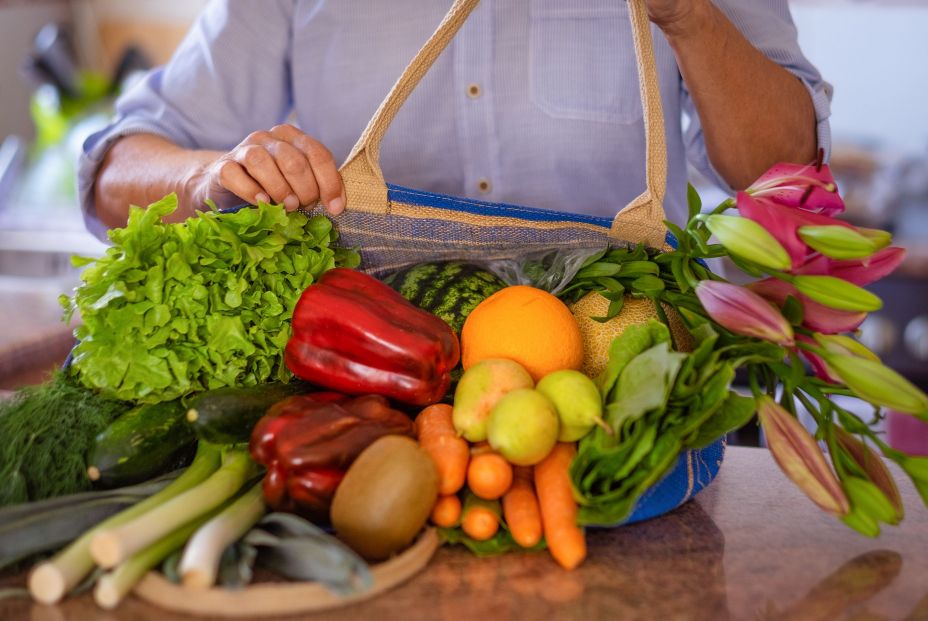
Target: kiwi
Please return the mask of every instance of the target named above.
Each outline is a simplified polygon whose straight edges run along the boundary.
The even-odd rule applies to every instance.
[[[338,536],[353,549],[368,560],[383,560],[408,546],[422,529],[437,499],[439,482],[437,470],[431,458],[414,440],[404,436],[385,436],[374,442],[361,453],[350,467],[337,489],[331,507],[331,521]]]

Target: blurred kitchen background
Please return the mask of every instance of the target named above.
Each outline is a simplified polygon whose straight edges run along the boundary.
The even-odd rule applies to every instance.
[[[165,62],[206,0],[0,0],[0,390],[38,380],[49,366],[62,359],[71,345],[70,328],[61,323],[57,298],[75,285],[78,273],[70,264],[70,254],[99,255],[106,247],[84,231],[76,200],[75,164],[82,140],[105,122],[118,89],[148,66]],[[910,253],[899,273],[874,287],[886,302],[884,310],[873,314],[860,333],[861,340],[922,388],[928,389],[928,116],[925,112],[928,88],[928,3],[918,0],[792,0],[791,5],[803,50],[835,88],[831,120],[834,144],[832,164],[848,206],[848,217],[856,224],[890,229]],[[711,206],[724,198],[717,190],[701,185],[704,203]],[[748,432],[740,441],[755,442]]]

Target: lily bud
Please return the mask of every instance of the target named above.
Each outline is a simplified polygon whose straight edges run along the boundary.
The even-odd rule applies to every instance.
[[[861,398],[873,404],[915,415],[928,421],[928,396],[910,382],[894,371],[876,360],[851,354],[832,354],[825,351],[823,357],[831,373],[838,377],[843,383]]]
[[[866,475],[869,480],[885,498],[892,510],[892,512],[883,511],[889,519],[880,518],[884,523],[897,524],[904,518],[904,508],[901,495],[892,475],[886,466],[882,458],[861,440],[840,428],[835,427],[835,436],[838,444]],[[845,487],[853,502],[855,496]]]
[[[803,311],[803,318],[802,325],[817,332],[832,334],[852,331],[857,329],[867,316],[865,312],[856,312],[836,310],[818,303],[803,295],[790,283],[774,278],[767,278],[747,285],[751,290],[782,308],[790,296],[796,298],[801,304]]]
[[[889,275],[900,265],[905,256],[905,249],[897,247],[891,247],[880,250],[868,258],[856,260],[836,260],[820,255],[815,256],[793,270],[793,274],[808,275],[830,275],[859,286],[864,286],[877,281]]]
[[[878,356],[864,345],[858,341],[850,337],[843,335],[837,335],[815,334],[814,337],[816,342],[831,354],[855,356],[879,362],[881,361]]]
[[[789,255],[773,236],[757,223],[749,219],[734,216],[718,215],[710,215],[705,220],[706,226],[718,240],[728,251],[737,256],[765,268],[776,270],[785,270],[790,268],[792,264]]]
[[[758,338],[788,347],[794,344],[792,326],[775,307],[758,295],[746,288],[725,282],[704,280],[699,282],[695,290],[698,298],[709,316],[718,324],[737,334]]]
[[[882,299],[858,286],[832,276],[811,276],[801,275],[793,277],[792,282],[798,291],[814,301],[833,309],[847,311],[862,311],[867,312],[879,310],[882,306]]]
[[[840,516],[846,515],[850,510],[850,502],[815,440],[799,421],[769,397],[763,396],[758,399],[758,417],[764,431],[769,450],[783,471],[810,499],[827,512]]]
[[[831,225],[824,225],[820,226],[803,226],[798,228],[799,237],[811,248],[828,257],[836,259],[858,259],[868,257],[872,255],[891,241],[891,237],[886,239],[868,236],[851,227]]]
[[[905,455],[895,460],[911,479],[917,490],[921,496],[924,504],[928,507],[928,457],[914,456]]]

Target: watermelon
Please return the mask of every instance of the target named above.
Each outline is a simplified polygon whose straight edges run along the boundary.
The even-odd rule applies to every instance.
[[[508,285],[493,273],[476,265],[458,261],[448,261],[418,264],[404,268],[385,277],[384,282],[400,293],[405,298],[417,306],[434,314],[446,321],[456,333],[460,333],[466,318],[477,305],[492,294]]]

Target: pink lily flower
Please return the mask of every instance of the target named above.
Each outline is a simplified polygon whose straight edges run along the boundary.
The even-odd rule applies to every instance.
[[[853,228],[850,224],[822,215],[810,212],[743,192],[738,192],[736,199],[736,204],[741,215],[755,221],[765,229],[785,248],[791,259],[794,268],[804,263],[808,256],[814,252],[799,235],[800,226],[840,226]]]
[[[830,369],[821,356],[805,349],[798,349],[799,353],[809,362],[815,375],[819,378],[832,384],[842,384],[841,380]],[[796,340],[813,345],[818,345],[817,341],[810,337],[802,334],[796,334]]]
[[[846,260],[836,260],[820,255],[811,258],[803,264],[795,268],[792,273],[799,275],[830,275],[859,286],[864,286],[888,276],[900,265],[905,256],[905,249],[898,247],[889,247],[880,250],[871,256],[864,259]]]
[[[763,339],[784,346],[790,346],[794,344],[792,327],[777,309],[760,296],[744,287],[720,281],[702,280],[695,289],[698,298],[709,316],[720,325],[737,334]]]
[[[867,312],[857,311],[848,311],[833,309],[812,300],[798,291],[795,286],[787,282],[772,277],[748,284],[748,288],[758,295],[782,308],[785,304],[788,297],[792,296],[798,300],[803,308],[803,326],[818,332],[829,334],[836,334],[856,330],[867,316]]]
[[[747,193],[758,198],[765,198],[778,204],[830,216],[842,213],[846,207],[837,191],[837,186],[828,166],[823,163],[824,151],[820,149],[818,160],[812,164],[802,165],[787,163],[776,164],[763,174],[747,189]]]

